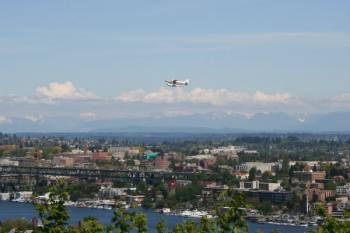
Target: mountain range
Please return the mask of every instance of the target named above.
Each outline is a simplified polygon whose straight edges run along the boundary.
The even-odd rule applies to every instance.
[[[301,117],[278,112],[276,113],[259,113],[248,117],[243,115],[235,114],[236,115],[201,114],[185,116],[165,117],[122,118],[104,119],[86,121],[78,117],[49,117],[36,121],[24,118],[12,118],[10,122],[0,124],[0,131],[12,133],[17,132],[119,132],[179,132],[202,133],[233,133],[256,132],[350,132],[350,112],[339,112],[320,114],[315,114],[305,115]]]

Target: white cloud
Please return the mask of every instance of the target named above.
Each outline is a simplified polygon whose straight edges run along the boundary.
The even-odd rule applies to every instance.
[[[45,120],[55,117],[69,117],[80,118],[80,120],[89,121],[100,120],[118,117],[143,117],[152,116],[168,117],[183,116],[199,114],[215,114],[228,116],[241,115],[249,119],[256,114],[260,113],[281,112],[290,114],[297,117],[300,122],[305,121],[304,114],[325,113],[329,112],[350,111],[350,93],[346,93],[331,97],[309,97],[295,96],[282,91],[273,93],[269,93],[259,90],[250,93],[225,89],[219,89],[197,88],[190,89],[186,88],[161,88],[151,91],[147,91],[139,89],[121,94],[115,98],[109,97],[103,98],[97,97],[91,93],[75,87],[71,82],[64,83],[52,83],[46,86],[38,88],[38,95],[30,96],[16,96],[12,95],[4,96],[0,96],[0,124],[12,124],[12,119],[19,118],[24,118],[33,122],[39,122],[43,121],[42,115],[45,115]],[[63,103],[53,105],[49,103]]]
[[[75,87],[72,82],[68,81],[63,83],[55,82],[50,83],[48,86],[40,86],[36,88],[37,94],[41,97],[43,97],[51,99],[74,99],[78,100],[91,99],[96,99],[97,97],[94,93],[87,91],[84,89]]]
[[[35,123],[37,123],[43,120],[43,118],[40,114],[40,116],[28,115],[26,115],[24,118],[31,121]]]
[[[11,119],[7,117],[3,116],[0,116],[0,124],[12,124],[13,123]]]
[[[260,91],[256,91],[256,92],[253,98],[256,102],[265,103],[286,103],[291,99],[291,95],[287,93],[279,94],[281,93],[274,94],[272,95],[264,93]]]
[[[281,103],[285,104],[291,99],[291,95],[287,93],[279,94],[268,94],[258,91],[253,95],[247,93],[230,91],[226,89],[219,89],[217,90],[200,88],[196,88],[189,91],[185,91],[182,89],[171,89],[161,88],[156,91],[148,92],[148,93],[143,90],[138,90],[125,93],[117,97],[117,100],[124,102],[132,102],[155,103],[180,103],[185,102],[197,104],[210,104],[216,106],[220,106],[241,103],[249,103],[266,104]]]
[[[331,98],[331,101],[337,103],[350,103],[350,93],[344,93],[339,95],[338,95]]]

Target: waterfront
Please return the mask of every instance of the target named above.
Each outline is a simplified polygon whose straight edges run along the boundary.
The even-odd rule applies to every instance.
[[[0,220],[2,221],[8,219],[21,218],[25,218],[29,220],[38,215],[37,214],[32,204],[26,203],[4,202],[0,201]],[[114,213],[110,210],[87,208],[82,208],[68,207],[71,218],[69,224],[75,224],[81,219],[85,217],[91,216],[97,218],[101,223],[105,224],[109,224],[111,219]],[[166,222],[170,228],[176,224],[181,222],[189,218],[178,216],[172,216],[156,213],[151,210],[137,209],[137,211],[143,211],[148,217],[148,224],[151,233],[155,232],[155,226],[162,217]],[[302,233],[307,232],[307,228],[303,227],[283,226],[272,225],[266,224],[260,224],[248,222],[249,228],[249,233],[255,233],[259,229],[264,232],[268,232],[274,229],[279,229],[282,233],[286,232],[291,233]]]

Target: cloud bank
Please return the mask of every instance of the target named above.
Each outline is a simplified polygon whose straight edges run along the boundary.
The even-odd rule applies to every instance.
[[[39,124],[45,122],[45,118],[51,117],[64,117],[68,119],[73,117],[86,122],[123,117],[137,118],[142,117],[170,117],[187,116],[199,114],[210,114],[218,116],[227,116],[242,115],[248,119],[259,113],[280,112],[295,116],[302,122],[307,114],[350,111],[350,93],[342,93],[338,95],[325,98],[314,99],[297,96],[285,92],[269,93],[262,90],[258,90],[252,93],[236,91],[227,89],[187,88],[161,88],[149,91],[141,89],[133,90],[110,97],[102,97],[92,92],[76,86],[71,81],[61,82],[55,82],[38,87],[32,96],[0,96],[0,124],[12,124],[13,119],[20,118]]]
[[[255,94],[251,95],[249,93],[239,92],[230,91],[226,89],[221,89],[215,90],[211,89],[197,88],[187,91],[180,89],[176,89],[160,88],[158,91],[147,92],[141,89],[124,93],[117,97],[116,99],[123,102],[130,103],[140,102],[147,103],[181,103],[206,104],[210,104],[216,106],[220,106],[229,105],[233,103],[254,103],[267,104],[278,103],[287,104],[292,97],[290,94],[286,93],[268,94],[261,91],[256,91]]]

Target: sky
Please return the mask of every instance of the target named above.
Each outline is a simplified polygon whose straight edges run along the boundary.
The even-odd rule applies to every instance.
[[[0,123],[10,123],[12,118],[23,116],[39,121],[47,116],[72,115],[93,119],[107,117],[134,116],[159,114],[163,116],[212,112],[244,114],[248,116],[258,112],[282,111],[292,114],[307,114],[317,112],[350,111],[350,1],[302,0],[285,1],[277,0],[222,0],[218,1],[200,0],[98,1],[83,0],[69,1],[4,1],[0,5]],[[164,84],[164,79],[191,79],[190,86],[180,89],[167,88]]]

